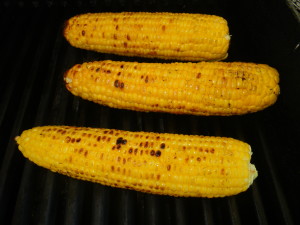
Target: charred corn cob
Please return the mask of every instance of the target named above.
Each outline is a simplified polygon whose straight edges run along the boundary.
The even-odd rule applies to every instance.
[[[220,60],[226,58],[230,39],[229,31],[227,21],[221,17],[212,15],[177,13],[170,13],[124,12],[122,13],[93,13],[78,15],[71,18],[66,22],[64,30],[64,35],[67,41],[73,46],[84,49],[97,51],[104,53],[110,53],[128,56],[135,56],[157,58],[195,61],[210,60]]]
[[[141,132],[135,132],[107,129],[60,126],[36,127],[25,131],[16,138],[20,150],[24,156],[38,165],[59,173],[75,178],[99,183],[105,185],[156,194],[176,196],[213,197],[222,197],[237,194],[246,190],[257,176],[257,172],[254,165],[250,164],[251,150],[249,144],[230,138],[195,136]]]
[[[64,79],[68,90],[75,95],[94,102],[116,108],[144,111],[163,112],[179,114],[208,115],[219,115],[223,116],[249,113],[261,110],[273,104],[277,99],[279,92],[279,76],[276,70],[266,65],[249,63],[202,62],[198,63],[171,63],[167,64],[105,61],[101,61],[76,65],[66,72]]]

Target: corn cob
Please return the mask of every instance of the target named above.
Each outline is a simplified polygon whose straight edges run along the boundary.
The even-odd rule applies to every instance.
[[[178,114],[209,115],[218,115],[222,116],[237,115],[254,112],[261,110],[271,105],[276,101],[279,94],[279,76],[276,70],[266,65],[261,64],[245,63],[206,62],[194,63],[170,63],[166,64],[106,61],[100,61],[76,65],[66,72],[64,79],[68,90],[75,95],[94,102],[116,108],[127,109],[141,111],[164,112]]]
[[[36,127],[25,131],[16,138],[20,150],[24,156],[38,165],[59,173],[75,178],[120,188],[130,189],[154,194],[191,197],[223,197],[237,194],[246,190],[257,176],[257,172],[254,165],[250,164],[251,150],[249,145],[241,141],[230,138],[220,137],[210,137],[191,135],[168,134],[144,132],[136,132],[108,129],[60,126]]]
[[[198,61],[207,60],[220,60],[226,58],[230,39],[229,30],[227,22],[224,18],[218,16],[212,15],[177,13],[171,13],[124,12],[120,13],[91,13],[74,16],[65,22],[64,35],[67,41],[74,47],[106,53],[111,53],[121,55],[180,60]]]

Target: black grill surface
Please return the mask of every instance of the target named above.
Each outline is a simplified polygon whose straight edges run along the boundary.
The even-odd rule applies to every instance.
[[[0,6],[0,171],[0,224],[39,224],[43,225],[58,224],[146,224],[181,224],[227,224],[300,224],[299,208],[300,172],[299,160],[300,156],[299,140],[300,136],[300,109],[299,105],[300,93],[300,25],[295,12],[285,0],[243,1],[214,1],[180,0],[171,1],[153,0],[149,1],[135,0],[48,1],[18,1],[1,1]],[[117,60],[163,62],[162,60],[131,58],[90,52],[73,48],[63,39],[62,30],[64,21],[74,15],[87,12],[106,12],[108,11],[161,11],[215,14],[225,17],[228,21],[232,38],[228,61],[244,61],[268,64],[278,69],[281,75],[281,95],[275,105],[263,111],[248,115],[228,117],[208,117],[154,113],[145,113],[113,109],[92,103],[73,96],[64,88],[63,73],[74,64],[87,61],[108,59]],[[53,173],[34,164],[24,158],[17,148],[14,138],[24,130],[39,125],[68,125],[113,128],[137,131],[147,131],[190,134],[227,136],[245,141],[251,145],[254,153],[252,160],[259,172],[259,176],[249,190],[236,196],[215,199],[197,198],[179,198],[146,194],[133,191],[117,189],[77,180]]]

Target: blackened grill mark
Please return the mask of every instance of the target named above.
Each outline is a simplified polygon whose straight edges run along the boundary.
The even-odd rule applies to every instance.
[[[160,157],[161,155],[161,151],[157,150],[159,151],[156,151],[155,155],[156,157]]]
[[[125,145],[127,142],[127,140],[122,138],[123,137],[121,137],[117,139],[116,142],[117,146],[118,144],[122,144]]]
[[[115,80],[114,85],[117,89],[119,86],[119,80]]]
[[[65,139],[65,142],[68,143],[72,140],[71,139],[68,135]]]

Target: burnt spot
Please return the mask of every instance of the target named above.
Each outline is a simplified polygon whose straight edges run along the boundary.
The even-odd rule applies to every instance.
[[[157,55],[157,52],[156,51],[153,51],[149,52],[149,55]]]
[[[61,133],[61,134],[65,134],[66,132],[64,129]]]
[[[155,151],[153,150],[151,150],[150,153],[151,156],[154,156],[155,155]]]
[[[114,171],[115,170],[114,166],[111,166],[111,171]]]
[[[106,140],[106,136],[104,136],[103,135],[102,140]]]
[[[201,158],[199,157],[197,157],[197,161],[200,162],[201,162]]]
[[[228,105],[229,109],[231,106],[231,104],[229,102]]]
[[[124,157],[122,161],[123,163],[124,165],[126,163],[126,159]]]
[[[118,72],[117,75],[120,76],[121,74],[121,72]]]
[[[113,39],[117,40],[117,35],[115,33],[113,36]]]
[[[136,147],[134,150],[134,154],[136,155],[138,151],[138,149]]]
[[[81,34],[83,35],[81,36],[85,36],[85,30],[82,30]]]
[[[162,27],[163,32],[164,31],[166,30],[166,26],[164,24]]]
[[[81,141],[81,138],[77,138],[76,141],[77,143]]]
[[[119,25],[116,25],[115,28],[117,31],[119,29]]]
[[[101,136],[98,136],[97,139],[98,143],[101,139]]]
[[[118,88],[123,89],[124,87],[124,83],[119,81],[120,80],[115,80],[114,85],[117,89]]]
[[[117,89],[119,86],[119,80],[115,80],[114,85]]]
[[[127,42],[124,42],[123,44],[126,49],[128,45]]]
[[[158,136],[157,135],[156,140],[159,140],[160,138],[160,136]]]
[[[93,135],[89,133],[90,134],[87,134],[88,139],[89,138]]]
[[[116,22],[118,21],[118,18],[114,18],[113,21]]]
[[[165,143],[162,143],[160,146],[161,149],[165,149]]]
[[[221,175],[225,175],[225,169],[223,167],[221,170]]]
[[[161,155],[161,151],[159,150],[157,151],[156,151],[155,155],[156,157],[160,157]]]
[[[131,39],[129,35],[126,36],[127,40],[130,40]]]
[[[109,136],[106,141],[109,142],[110,142],[111,138]]]
[[[111,70],[106,70],[106,73],[111,73]]]
[[[68,160],[71,164],[72,162],[72,156],[70,156]]]
[[[145,83],[148,83],[148,76],[146,76],[145,81]]]
[[[139,145],[141,148],[143,146],[143,142],[142,141]]]
[[[201,77],[201,73],[197,73],[196,78],[200,79],[199,78]]]
[[[124,67],[123,63],[120,67],[122,70]]]
[[[121,161],[121,157],[119,155],[117,158],[118,163],[119,162]]]
[[[120,87],[122,90],[124,88],[124,84],[125,83],[121,82]]]
[[[149,144],[147,140],[144,145],[145,148],[147,148]]]
[[[141,150],[140,153],[141,156],[143,154],[143,150]]]
[[[131,147],[128,151],[129,155],[130,154],[134,151],[133,150]]]
[[[118,144],[116,148],[119,150],[121,147],[120,143],[119,146]]]
[[[84,138],[87,134],[86,133],[82,133],[82,135]]]
[[[87,149],[84,153],[84,156],[87,157],[88,153]]]
[[[160,180],[161,175],[159,173],[156,177],[157,180]]]
[[[54,136],[53,134],[52,139],[54,139],[55,141],[56,137],[55,134]]]
[[[117,145],[121,144],[125,145],[127,142],[127,140],[122,138],[123,137],[121,137],[117,139],[116,142]]]
[[[82,153],[84,149],[82,148],[80,148],[78,152],[80,155]]]
[[[170,171],[171,169],[171,165],[167,165],[167,170]]]
[[[68,135],[65,139],[65,142],[68,143],[72,140],[71,139]]]
[[[215,150],[213,147],[210,151],[210,153],[214,154]]]

